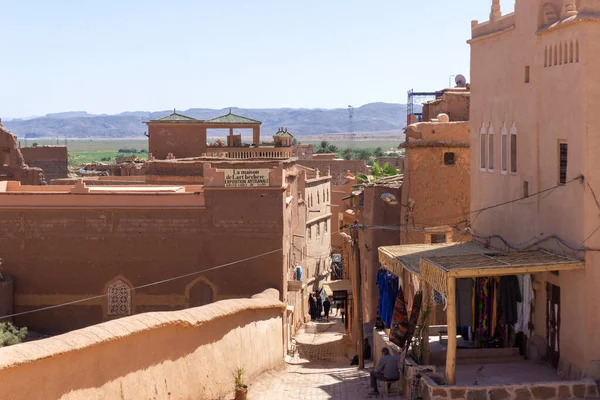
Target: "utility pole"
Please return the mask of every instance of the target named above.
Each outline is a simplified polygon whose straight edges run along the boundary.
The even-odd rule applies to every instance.
[[[362,276],[361,269],[360,252],[358,236],[358,221],[355,221],[355,225],[351,227],[352,231],[352,238],[354,246],[354,250],[356,261],[356,270],[357,274],[356,279],[357,293],[354,294],[357,300],[358,332],[358,349],[359,369],[364,369],[364,356],[363,352],[364,348],[364,335],[363,320],[362,297]]]

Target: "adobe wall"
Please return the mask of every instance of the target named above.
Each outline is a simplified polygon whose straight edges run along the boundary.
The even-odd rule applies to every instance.
[[[9,181],[13,180],[22,182],[23,184],[36,185],[47,184],[43,172],[40,168],[30,167],[26,164],[18,145],[17,138],[8,131],[4,129],[0,122],[0,181]]]
[[[380,265],[378,258],[378,247],[382,246],[397,245],[400,241],[400,229],[371,229],[359,230],[359,239],[361,254],[362,292],[364,314],[363,319],[365,323],[374,322],[377,316],[377,308],[379,293],[376,280]],[[368,226],[385,226],[396,225],[400,218],[400,204],[393,205],[383,202],[379,197],[384,193],[390,193],[397,199],[401,199],[401,189],[378,186],[366,186],[363,193],[363,208],[360,213],[359,222]]]
[[[305,159],[299,159],[296,163],[314,169],[318,169],[323,173],[329,169],[332,177],[332,184],[335,185],[343,184],[346,175],[349,170],[352,174],[363,173],[368,173],[369,169],[365,162],[362,160],[327,160]]]
[[[445,91],[440,98],[424,104],[423,107],[423,122],[429,122],[432,118],[436,118],[441,113],[448,114],[450,122],[465,121],[469,121],[470,99],[470,93],[466,91],[462,92]]]
[[[377,157],[376,162],[383,168],[384,165],[387,164],[391,167],[397,169],[401,174],[403,169],[404,157],[400,156],[383,156],[381,157]]]
[[[40,146],[36,147],[25,147],[20,149],[26,164],[31,167],[37,167],[42,169],[47,182],[49,182],[54,179],[64,178],[68,176],[68,152],[66,146]]]
[[[346,197],[351,196],[352,192],[352,187],[356,182],[352,176],[348,176],[343,184],[339,185],[332,185],[331,190],[331,229],[332,227],[331,236],[331,243],[334,252],[340,253],[343,244],[346,240],[341,234],[340,228],[343,224],[343,213],[350,208],[350,200],[341,200]]]
[[[247,383],[262,372],[281,366],[283,362],[282,331],[282,314],[285,307],[278,299],[280,295],[274,290],[268,290],[251,298],[220,301],[206,306],[172,312],[150,313],[123,318],[43,340],[20,344],[0,349],[0,391],[5,400],[25,400],[36,399],[59,400],[120,399],[124,400],[151,399],[165,399],[176,400],[221,398],[234,390],[233,372],[238,366],[243,368]]]
[[[176,158],[196,157],[206,153],[207,143],[207,128],[193,123],[167,123],[153,122],[148,124],[149,146],[149,153],[153,155],[156,160],[165,160],[170,152]]]
[[[573,364],[568,368],[558,366],[568,376],[577,376],[581,372],[600,379],[600,310],[594,300],[600,284],[599,260],[593,251],[572,253],[569,248],[600,248],[600,236],[593,233],[598,225],[598,210],[596,194],[600,191],[600,178],[598,166],[599,137],[590,133],[598,130],[600,123],[598,92],[600,37],[598,18],[600,3],[596,1],[582,1],[569,4],[583,12],[578,16],[566,8],[567,2],[517,0],[514,13],[497,17],[472,25],[471,58],[472,100],[471,105],[471,142],[474,150],[471,155],[472,211],[504,202],[510,203],[481,213],[473,223],[474,235],[485,238],[496,234],[516,247],[526,247],[530,239],[559,237],[562,243],[548,239],[539,245],[549,251],[585,259],[586,265],[583,271],[537,274],[536,306],[534,334],[540,338],[542,346],[548,343],[545,313],[547,301],[546,284],[559,286],[561,313],[559,335],[560,364]],[[514,134],[517,142],[515,172],[510,159],[508,171],[501,171],[502,130],[509,135]],[[559,147],[562,142],[568,144],[566,185],[558,187],[560,166]],[[493,166],[489,166],[490,132],[493,145]],[[525,186],[531,199],[513,202],[525,195]],[[487,163],[482,164],[481,148],[485,151]],[[531,195],[546,190],[551,194]],[[576,180],[581,173],[585,180]],[[501,245],[492,239],[492,246]],[[511,53],[510,59],[502,56]]]
[[[132,287],[186,274],[190,276],[162,284],[133,290],[131,312],[168,311],[189,307],[191,303],[190,292],[196,284],[208,283],[216,300],[250,295],[269,287],[283,290],[283,204],[283,190],[264,189],[208,190],[204,193],[160,194],[44,194],[10,193],[0,194],[0,234],[4,236],[0,246],[5,271],[16,276],[15,312],[26,311],[88,297],[106,294],[109,284],[120,278]],[[16,317],[15,323],[40,332],[63,332],[108,320],[108,302],[106,298],[98,298],[83,303]],[[200,271],[271,252],[274,253],[204,273]]]
[[[402,194],[402,203],[411,207],[402,207],[401,224],[414,230],[403,233],[401,244],[424,243],[426,239],[424,232],[415,232],[415,230],[445,225],[452,228],[461,222],[470,219],[470,151],[468,142],[469,122],[457,122],[453,123],[418,123],[407,128],[407,137]],[[455,153],[455,165],[446,165],[444,161],[444,153]],[[469,240],[455,228],[452,240]]]

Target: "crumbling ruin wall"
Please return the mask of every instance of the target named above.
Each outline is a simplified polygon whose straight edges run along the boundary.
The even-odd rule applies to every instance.
[[[37,185],[46,184],[46,182],[42,168],[32,168],[27,165],[18,145],[17,138],[0,124],[0,181],[19,181],[23,184],[30,185]]]
[[[26,164],[31,167],[37,167],[42,169],[45,177],[48,182],[54,179],[64,178],[68,176],[68,152],[66,146],[40,146],[36,147],[26,147],[20,149]]]

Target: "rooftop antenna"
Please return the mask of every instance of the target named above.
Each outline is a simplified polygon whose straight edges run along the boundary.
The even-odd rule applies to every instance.
[[[466,78],[463,75],[459,74],[455,76],[455,79],[456,87],[461,88],[465,88],[467,84]]]

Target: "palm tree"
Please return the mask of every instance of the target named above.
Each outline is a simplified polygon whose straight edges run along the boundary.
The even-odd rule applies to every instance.
[[[342,152],[342,158],[345,160],[352,160],[354,155],[354,152],[349,148],[345,148]]]
[[[321,154],[330,152],[329,151],[329,147],[331,146],[329,142],[325,140],[324,140],[322,141],[321,141],[317,149],[316,153]]]

